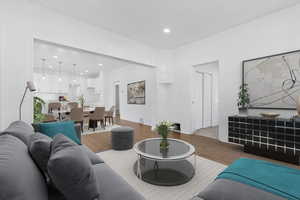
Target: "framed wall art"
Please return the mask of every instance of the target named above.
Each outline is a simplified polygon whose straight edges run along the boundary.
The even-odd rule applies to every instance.
[[[296,109],[296,104],[297,100],[300,95],[300,50],[296,50],[298,51],[287,52],[279,54],[243,61],[243,84],[247,84],[249,92],[250,100],[250,108],[259,109],[284,109],[291,110]]]

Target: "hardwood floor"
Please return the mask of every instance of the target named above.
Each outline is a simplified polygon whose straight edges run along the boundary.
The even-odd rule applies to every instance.
[[[181,139],[193,144],[196,148],[198,155],[208,159],[228,165],[238,158],[243,157],[251,158],[270,161],[276,163],[283,164],[291,167],[300,169],[300,166],[295,165],[283,162],[272,160],[267,158],[245,153],[243,152],[243,148],[240,146],[232,144],[224,143],[217,140],[202,136],[194,135],[190,135],[175,133],[171,133],[170,136],[172,138]],[[87,146],[94,152],[98,152],[111,149],[111,132],[105,133],[99,133],[82,136],[82,142]],[[133,127],[135,131],[134,136],[134,143],[147,138],[159,137],[159,135],[151,130],[151,127],[144,125],[124,120],[116,120],[116,123],[120,125]]]

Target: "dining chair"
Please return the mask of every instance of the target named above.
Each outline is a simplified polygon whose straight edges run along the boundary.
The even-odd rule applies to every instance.
[[[74,108],[72,109],[71,110],[70,115],[70,119],[74,121],[75,123],[79,123],[81,125],[81,129],[83,133],[83,126],[84,116],[83,109],[81,108]]]
[[[88,118],[90,114],[91,111],[90,110],[91,106],[87,105],[85,106],[83,106],[84,116],[86,118]]]
[[[103,127],[105,126],[104,121],[105,111],[105,107],[96,107],[94,111],[94,112],[89,114],[89,128],[93,128],[95,132],[95,130],[97,126],[99,120],[102,128]]]
[[[105,116],[105,125],[107,121],[107,118],[110,125],[110,122],[113,126],[114,122],[114,120],[113,116],[114,118],[115,106],[112,106],[109,111],[106,111]]]
[[[59,111],[61,110],[61,106],[62,106],[60,102],[51,102],[53,103],[49,103],[48,106],[48,114],[54,114],[55,111],[59,112],[58,113],[58,115],[56,117],[59,119],[61,119],[61,113]]]
[[[49,103],[48,106],[48,113],[53,113],[53,111],[60,110],[61,106],[61,103],[57,102],[52,102],[54,103]]]

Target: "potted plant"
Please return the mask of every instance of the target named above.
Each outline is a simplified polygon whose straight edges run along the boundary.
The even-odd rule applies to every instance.
[[[79,98],[80,104],[82,108],[84,107],[85,99],[83,95],[83,93]]]
[[[45,102],[42,98],[38,97],[35,96],[34,99],[33,104],[34,104],[33,108],[34,106],[34,123],[38,123],[43,121],[45,117],[45,116],[46,115],[42,114],[42,110],[45,104]]]
[[[246,115],[249,106],[250,100],[248,90],[249,90],[248,88],[248,84],[243,84],[239,87],[238,100],[237,106],[238,104],[239,113],[245,113]]]
[[[162,138],[162,140],[160,144],[160,148],[163,150],[169,149],[168,148],[169,144],[167,139],[168,137],[169,132],[170,132],[173,125],[173,124],[167,121],[162,121],[157,124],[155,129]]]

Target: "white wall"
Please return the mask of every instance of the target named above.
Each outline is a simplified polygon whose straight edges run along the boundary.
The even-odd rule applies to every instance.
[[[33,45],[33,39],[31,35],[32,26],[31,22],[27,19],[26,6],[23,1],[19,1],[15,2],[11,1],[0,1],[1,24],[2,26],[3,43],[1,45],[3,49],[1,77],[1,101],[2,105],[1,110],[2,115],[1,122],[1,129],[5,128],[10,122],[18,119],[18,107],[26,85],[26,80],[32,80],[32,73]],[[23,105],[23,115],[24,119],[32,119],[32,98],[29,97],[33,94],[28,94]]]
[[[17,108],[25,86],[25,81],[33,79],[33,40],[34,38],[48,41],[90,51],[97,53],[109,55],[149,65],[158,66],[165,65],[164,57],[168,52],[151,48],[147,46],[113,33],[68,17],[64,16],[40,7],[31,4],[29,0],[11,0],[9,1],[0,1],[1,24],[3,27],[2,32],[5,43],[1,43],[1,48],[4,48],[2,71],[1,85],[1,100],[2,104],[1,113],[6,116],[1,118],[1,129],[5,128],[9,123],[18,118]],[[32,122],[32,98],[28,95],[24,103],[23,110],[24,121]]]
[[[180,110],[172,113],[170,117],[174,116],[177,120],[182,122],[184,129],[191,130],[191,120],[190,109],[186,107],[191,106],[189,90],[188,90],[192,72],[192,66],[203,63],[219,60],[219,78],[220,82],[219,95],[219,123],[220,127],[219,132],[219,138],[223,141],[227,141],[227,119],[228,115],[237,114],[237,107],[236,102],[237,98],[238,88],[241,83],[242,73],[242,68],[241,64],[242,60],[253,58],[294,50],[300,49],[300,26],[298,26],[300,17],[300,5],[287,9],[281,11],[240,26],[231,29],[177,49],[175,53],[175,72],[174,83],[172,87],[172,98],[180,96],[172,105]],[[293,111],[289,113],[290,116],[294,114]],[[180,87],[180,91],[175,89]]]
[[[4,43],[3,30],[3,26],[1,22],[3,18],[0,12],[0,130],[1,130],[2,124],[1,122],[3,121],[4,114],[5,113],[1,112],[3,109],[2,99],[4,87],[2,80],[3,80],[3,73],[2,66],[4,65],[3,60],[4,54],[3,56],[4,50],[3,52]]]
[[[157,86],[156,72],[155,68],[147,67],[139,65],[133,64],[111,71],[104,73],[105,79],[105,92],[104,90],[105,105],[107,109],[114,105],[115,99],[115,92],[114,87],[116,82],[120,83],[119,84],[120,90],[120,113],[121,119],[124,119],[135,122],[142,123],[152,126],[155,125],[157,113],[156,112]],[[145,80],[145,84],[146,88],[145,90],[146,94],[145,105],[127,104],[127,84]]]

